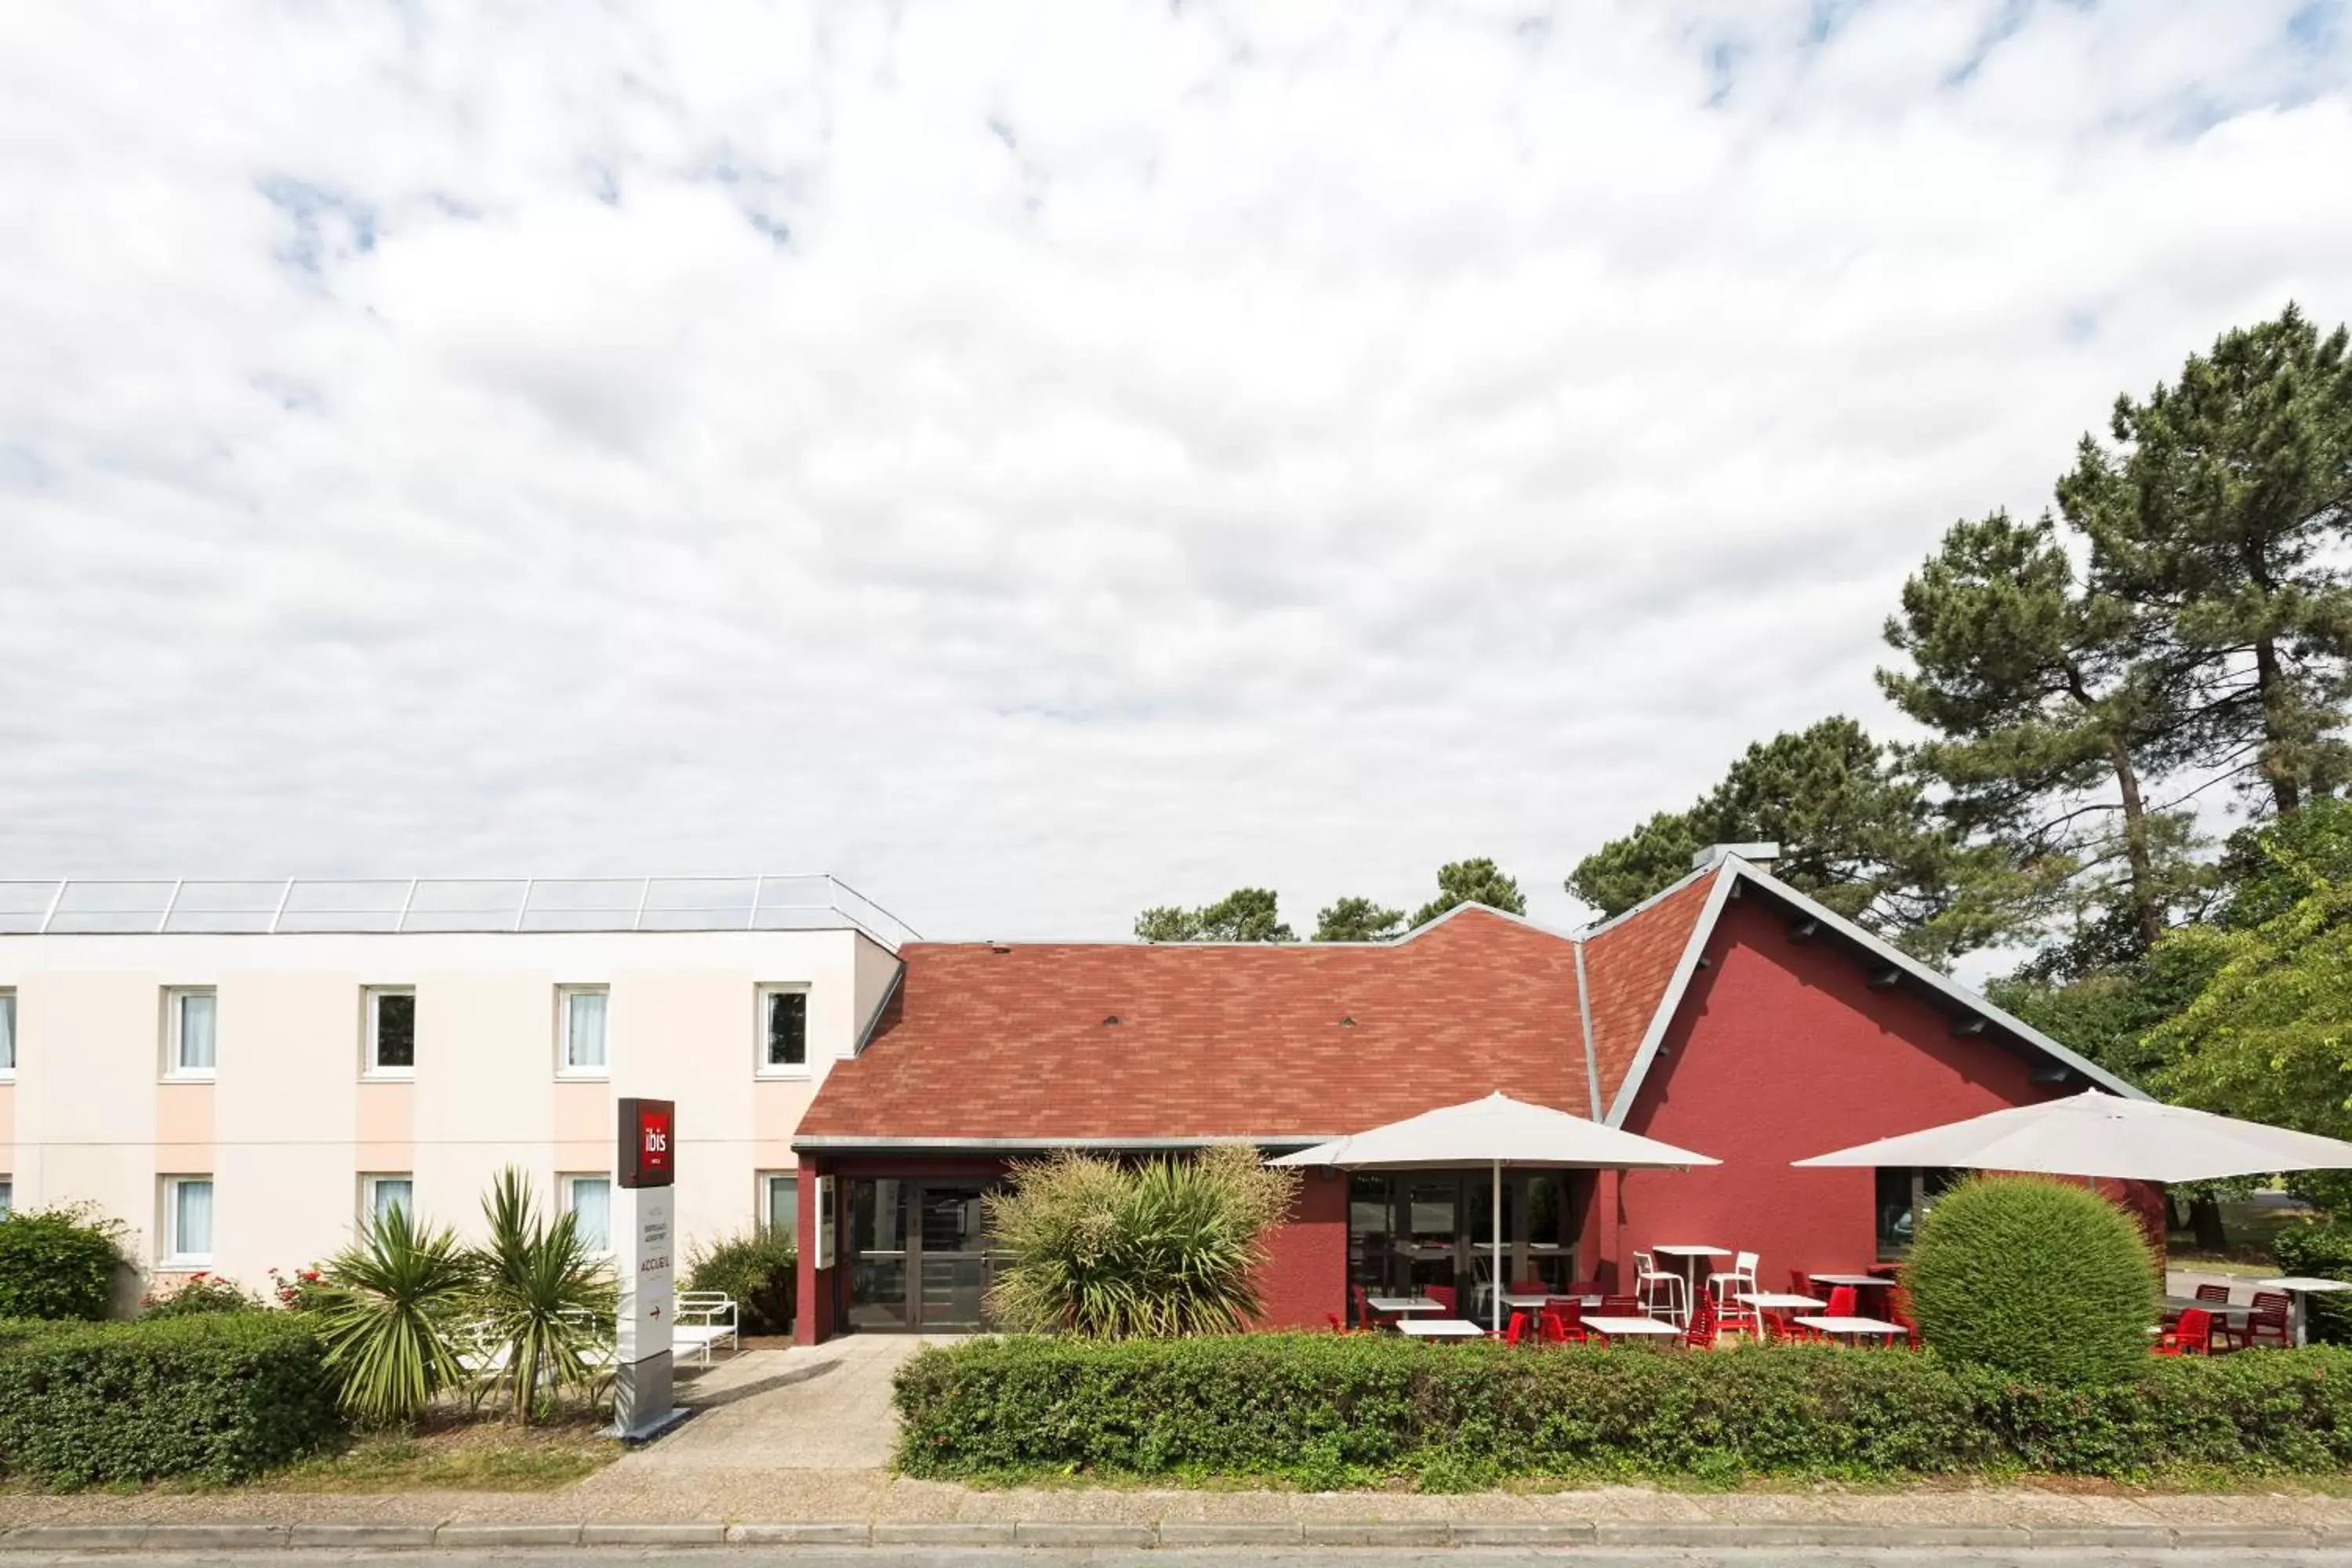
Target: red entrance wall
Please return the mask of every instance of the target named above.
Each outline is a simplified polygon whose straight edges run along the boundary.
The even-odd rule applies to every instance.
[[[1256,1280],[1265,1310],[1259,1326],[1268,1328],[1321,1327],[1344,1306],[1349,1185],[1343,1175],[1307,1169],[1292,1217],[1269,1238],[1269,1260]],[[854,1176],[1001,1175],[1006,1162],[988,1157],[908,1160],[882,1157],[806,1157],[800,1165],[800,1217],[799,1308],[794,1337],[799,1343],[818,1343],[835,1333],[839,1268],[819,1271],[815,1267],[817,1176],[835,1175],[837,1203],[846,1205],[846,1182]],[[845,1211],[838,1216],[837,1254],[845,1258],[850,1237]]]
[[[1706,949],[1713,963],[1696,973],[1626,1123],[1629,1130],[1720,1159],[1723,1164],[1684,1172],[1632,1172],[1613,1184],[1605,1176],[1584,1239],[1630,1280],[1632,1251],[1663,1243],[1705,1244],[1759,1252],[1764,1287],[1784,1289],[1789,1269],[1860,1270],[1876,1262],[1872,1170],[1793,1170],[1795,1159],[2071,1092],[2061,1086],[2032,1082],[2032,1062],[1991,1038],[1951,1035],[1949,1016],[1906,988],[1868,986],[1873,962],[1831,941],[1792,942],[1787,917],[1758,898],[1728,904]],[[2153,1202],[2160,1231],[2161,1190],[2116,1184],[2114,1194],[2142,1212]]]

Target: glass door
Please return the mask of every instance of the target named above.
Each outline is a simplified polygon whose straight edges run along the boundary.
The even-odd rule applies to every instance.
[[[992,1184],[977,1179],[859,1178],[849,1182],[850,1234],[846,1321],[852,1328],[873,1331],[967,1331],[982,1329],[992,1266],[985,1237],[982,1199]]]

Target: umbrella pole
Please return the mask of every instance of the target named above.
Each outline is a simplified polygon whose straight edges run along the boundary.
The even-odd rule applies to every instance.
[[[1490,1322],[1494,1332],[1500,1333],[1504,1281],[1502,1276],[1502,1243],[1501,1231],[1502,1200],[1501,1165],[1498,1160],[1492,1163],[1492,1205],[1490,1237],[1493,1267],[1490,1297],[1491,1307]]]

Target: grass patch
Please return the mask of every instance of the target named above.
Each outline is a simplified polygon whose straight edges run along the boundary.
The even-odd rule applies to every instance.
[[[313,1458],[263,1479],[249,1489],[294,1492],[387,1492],[431,1489],[508,1492],[545,1491],[572,1484],[621,1457],[620,1442],[597,1435],[597,1422],[583,1419],[526,1428],[497,1422],[429,1424],[413,1432],[361,1436],[341,1452]]]

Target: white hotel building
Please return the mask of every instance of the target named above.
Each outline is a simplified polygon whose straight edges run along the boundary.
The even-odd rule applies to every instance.
[[[677,1102],[677,1218],[688,1246],[797,1215],[793,1132],[831,1063],[848,1058],[898,983],[898,946],[916,934],[871,901],[827,876],[713,879],[231,882],[0,882],[0,1205],[31,1208],[84,1201],[129,1226],[128,1251],[151,1277],[207,1270],[255,1288],[341,1247],[370,1206],[407,1200],[424,1219],[478,1232],[480,1197],[495,1173],[511,1163],[601,1233],[615,1152],[615,1099],[637,1094]]]

